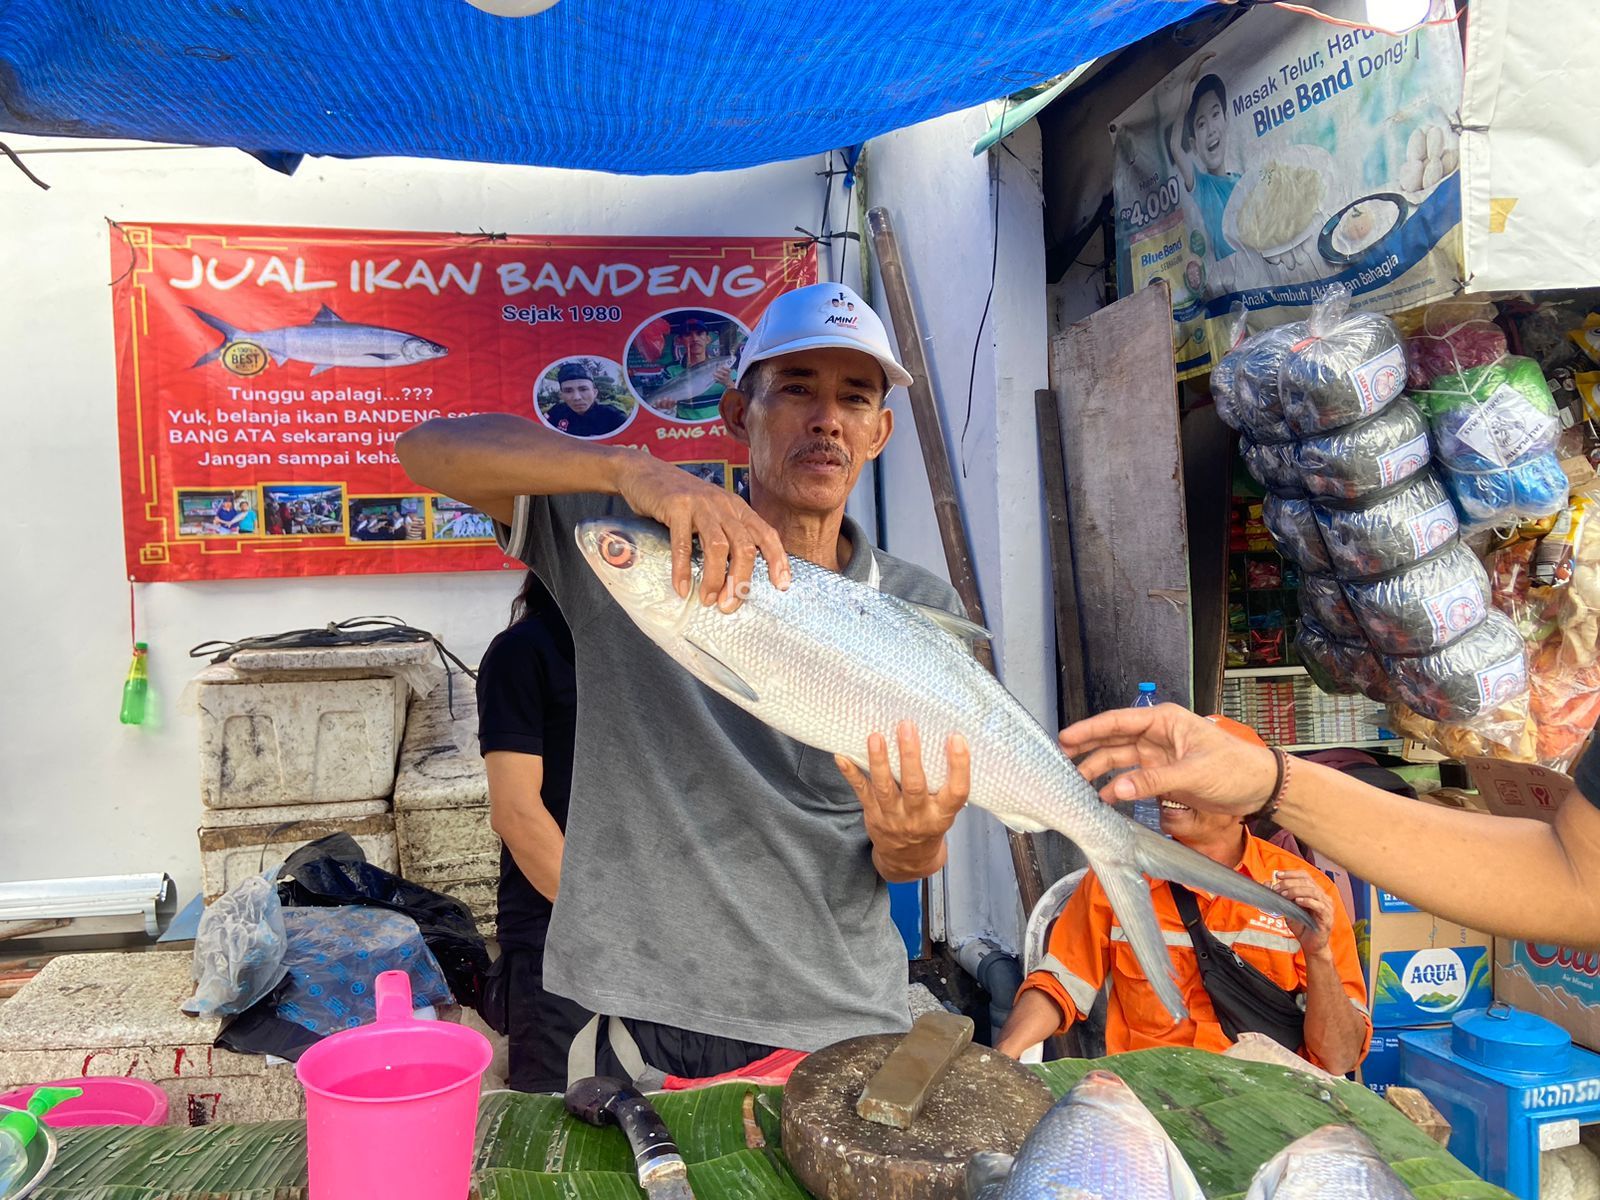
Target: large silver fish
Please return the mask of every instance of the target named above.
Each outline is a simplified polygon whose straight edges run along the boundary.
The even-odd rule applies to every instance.
[[[1414,1193],[1382,1157],[1364,1134],[1348,1125],[1329,1124],[1303,1136],[1266,1162],[1257,1172],[1246,1195],[1246,1200],[1412,1200]]]
[[[707,360],[687,369],[683,374],[647,394],[645,398],[646,404],[657,410],[672,414],[680,404],[685,404],[702,395],[718,382],[714,377],[719,367],[731,368],[735,360],[730,355]]]
[[[1029,1134],[1015,1159],[1003,1154],[985,1153],[974,1156],[967,1166],[966,1187],[969,1200],[1204,1200],[1204,1192],[1174,1143],[1134,1093],[1115,1073],[1094,1069],[1052,1107]]]
[[[190,311],[223,336],[223,342],[194,362],[195,368],[216,360],[229,345],[242,341],[256,344],[280,366],[291,360],[313,364],[312,377],[334,367],[386,367],[405,366],[445,356],[447,348],[423,337],[394,329],[346,322],[324,304],[310,323],[253,332],[242,330],[213,315],[190,306]]]
[[[891,765],[898,779],[900,768],[894,731],[902,720],[914,721],[922,740],[929,788],[942,787],[946,771],[943,742],[951,733],[963,735],[971,751],[970,802],[991,811],[1012,828],[1032,832],[1054,829],[1077,841],[1095,870],[1149,983],[1176,1020],[1187,1015],[1143,875],[1175,880],[1310,924],[1302,910],[1267,888],[1126,818],[1101,801],[1055,740],[970,653],[970,638],[987,632],[957,617],[912,605],[802,559],[791,558],[792,586],[784,592],[770,585],[764,562],[758,559],[748,598],[732,615],[699,603],[698,581],[683,599],[672,588],[669,540],[664,527],[635,517],[582,521],[575,532],[579,548],[605,587],[646,635],[708,687],[790,737],[865,766],[867,737],[874,730],[887,736]]]

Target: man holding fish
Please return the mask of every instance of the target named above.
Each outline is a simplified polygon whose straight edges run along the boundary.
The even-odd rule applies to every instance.
[[[843,507],[863,468],[882,451],[894,427],[887,390],[910,382],[872,309],[846,287],[819,284],[777,298],[753,331],[720,409],[730,433],[751,446],[751,504],[639,450],[579,442],[510,415],[488,414],[426,423],[402,436],[396,449],[412,478],[494,516],[504,545],[541,575],[573,626],[580,707],[569,828],[546,960],[546,985],[607,1019],[578,1039],[579,1058],[592,1046],[600,1067],[658,1081],[661,1074],[702,1077],[756,1064],[781,1049],[811,1050],[849,1036],[907,1028],[905,951],[890,919],[885,881],[919,880],[944,865],[946,833],[967,798],[968,750],[958,737],[935,750],[939,787],[927,782],[915,728],[862,729],[851,753],[865,771],[785,736],[708,690],[658,649],[608,596],[573,539],[578,522],[633,512],[656,519],[670,531],[673,600],[729,615],[740,607],[760,555],[780,588],[790,584],[790,553],[867,587],[952,614],[962,610],[949,584],[874,549]],[[697,539],[704,563],[690,560]]]

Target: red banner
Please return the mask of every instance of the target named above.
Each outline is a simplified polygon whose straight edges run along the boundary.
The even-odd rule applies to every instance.
[[[816,281],[815,249],[786,239],[548,237],[126,224],[112,244],[127,568],[135,581],[497,569],[505,564],[482,513],[414,486],[393,453],[396,436],[425,419],[493,411],[531,416],[570,437],[640,447],[722,486],[745,493],[749,456],[723,429],[717,404],[733,358],[756,318],[775,294]]]

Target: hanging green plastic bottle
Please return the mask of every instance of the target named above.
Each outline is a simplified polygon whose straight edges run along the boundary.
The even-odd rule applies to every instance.
[[[141,725],[146,722],[148,687],[147,660],[147,643],[137,642],[134,646],[132,659],[123,690],[120,720],[124,725]]]

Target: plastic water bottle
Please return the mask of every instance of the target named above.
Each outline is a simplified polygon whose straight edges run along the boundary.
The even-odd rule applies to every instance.
[[[1160,833],[1160,801],[1152,798],[1134,801],[1132,817],[1138,822]],[[1138,687],[1138,692],[1131,706],[1135,708],[1152,708],[1161,703],[1155,682],[1141,682]]]
[[[147,715],[148,678],[147,669],[147,643],[139,642],[134,645],[133,656],[123,689],[120,720],[125,725],[144,725]]]

